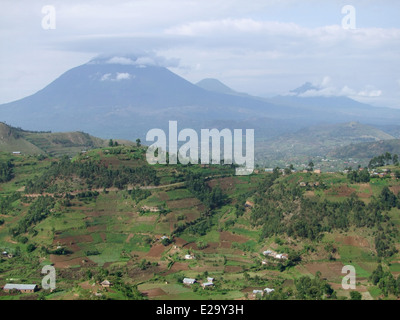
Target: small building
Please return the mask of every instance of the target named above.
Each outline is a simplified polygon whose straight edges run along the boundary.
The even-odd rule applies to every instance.
[[[258,294],[259,295],[263,296],[263,292],[264,294],[263,290],[253,290],[253,295],[255,298]]]
[[[316,169],[315,168],[314,173],[319,174],[321,174],[321,169]]]
[[[250,208],[254,206],[254,203],[250,201],[246,201],[245,206],[246,207],[250,207]]]
[[[207,277],[207,281],[209,282],[213,282],[214,280],[215,279],[211,277]]]
[[[284,259],[288,259],[288,255],[286,254],[276,254],[275,257],[276,259],[280,259],[280,260]]]
[[[37,289],[37,285],[35,284],[6,284],[3,288],[4,291],[7,292],[14,290],[20,291],[22,293],[34,293]]]
[[[272,254],[273,252],[271,250],[267,250],[262,253],[266,256],[267,256]]]
[[[184,278],[183,280],[183,284],[190,285],[194,284],[195,282],[196,284],[196,279],[188,278]]]
[[[19,151],[15,151],[11,153],[14,155],[21,155],[21,152]]]
[[[105,281],[101,282],[101,286],[104,288],[108,288],[112,285],[111,284],[108,280],[103,280]]]
[[[202,286],[203,288],[215,286],[214,285],[212,282],[206,282],[202,284]]]
[[[300,184],[300,187],[306,187],[307,185],[307,183],[305,182],[300,182],[299,186]]]
[[[266,288],[265,287],[264,292],[268,294],[274,291],[274,289]]]
[[[190,254],[187,254],[186,256],[185,254],[185,259],[188,260],[196,259],[194,258],[196,257]]]

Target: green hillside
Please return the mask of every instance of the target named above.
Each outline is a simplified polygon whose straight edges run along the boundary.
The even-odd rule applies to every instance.
[[[303,163],[307,164],[309,159],[315,160],[317,157],[324,158],[328,155],[338,154],[331,150],[350,145],[354,145],[365,142],[374,142],[394,139],[394,137],[374,127],[355,122],[329,125],[324,125],[309,127],[292,134],[287,134],[271,140],[267,140],[256,145],[256,154],[259,162],[271,167],[275,165],[283,167],[288,163],[299,165]]]
[[[87,133],[79,132],[54,133],[48,132],[38,132],[26,131],[18,128],[14,128],[10,126],[0,122],[0,151],[7,152],[19,152],[30,155],[38,155],[40,154],[52,156],[56,156],[67,155],[72,156],[82,151],[95,148],[106,147],[109,141],[91,136]],[[123,140],[116,140],[119,144],[133,145],[134,143]]]
[[[350,176],[340,173],[293,173],[283,176],[277,169],[272,173],[260,173],[249,176],[235,176],[233,166],[163,165],[149,166],[145,159],[146,147],[118,146],[90,150],[85,154],[77,154],[72,160],[67,157],[44,159],[29,155],[13,156],[8,153],[0,154],[3,181],[0,185],[0,250],[13,255],[0,257],[0,285],[10,282],[41,284],[40,268],[51,263],[57,271],[57,289],[52,293],[42,289],[35,293],[0,293],[0,299],[196,299],[205,300],[260,299],[252,294],[255,289],[274,288],[274,292],[262,296],[267,299],[350,299],[350,291],[342,289],[342,268],[346,265],[354,266],[357,274],[357,290],[363,299],[395,299],[400,293],[399,235],[400,219],[400,182],[395,176],[371,177],[369,182],[355,183]],[[181,282],[185,277],[197,279],[196,285],[185,285]],[[203,290],[201,284],[208,281],[207,277],[214,278],[213,285]],[[111,288],[103,288],[100,283],[106,279],[112,283]],[[273,253],[265,255],[266,249]]]
[[[329,152],[328,155],[337,158],[347,158],[366,159],[368,160],[379,155],[383,154],[387,152],[394,154],[400,154],[400,139],[393,139],[391,140],[368,142],[355,144],[351,144],[347,146],[341,147],[336,148]]]

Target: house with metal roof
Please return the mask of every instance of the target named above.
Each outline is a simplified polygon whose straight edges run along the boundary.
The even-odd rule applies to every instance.
[[[37,289],[37,285],[35,284],[6,284],[3,288],[3,289],[5,292],[9,292],[12,290],[16,290],[21,292],[22,293],[32,293],[36,291]]]
[[[193,284],[196,282],[196,279],[186,278],[184,278],[183,281],[184,284],[192,285]]]

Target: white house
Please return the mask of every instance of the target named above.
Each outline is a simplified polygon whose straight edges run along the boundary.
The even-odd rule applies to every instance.
[[[274,289],[266,288],[265,287],[264,292],[266,292],[268,294],[274,291]]]
[[[202,286],[203,288],[207,287],[211,287],[215,285],[211,282],[205,282],[207,283],[203,283]]]
[[[262,253],[267,256],[268,255],[272,254],[272,251],[271,250],[267,250]]]
[[[196,279],[186,278],[183,279],[183,284],[191,285],[195,283],[196,281]]]
[[[195,259],[195,256],[188,254],[186,256],[185,254],[185,259],[189,260],[194,259]]]
[[[264,292],[262,291],[264,290],[253,290],[253,294],[254,296],[258,295],[258,294],[262,296]]]

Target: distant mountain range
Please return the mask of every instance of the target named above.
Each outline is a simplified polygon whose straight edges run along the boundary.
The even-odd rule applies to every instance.
[[[104,139],[115,138],[134,140],[139,137],[144,143],[146,134],[151,128],[160,128],[167,131],[169,120],[178,120],[178,130],[188,127],[197,130],[204,128],[246,128],[255,129],[256,149],[269,152],[285,151],[286,145],[291,144],[296,152],[312,151],[316,144],[322,148],[317,153],[327,151],[330,147],[365,141],[369,137],[374,141],[378,139],[390,139],[398,136],[389,132],[400,133],[400,110],[387,108],[379,108],[358,102],[346,97],[303,97],[302,93],[312,90],[313,86],[309,83],[291,91],[289,95],[265,99],[237,92],[215,79],[205,79],[196,84],[191,83],[162,66],[140,64],[136,57],[123,58],[102,56],[66,72],[43,89],[32,95],[10,103],[0,105],[0,121],[29,130],[64,131],[68,132],[75,131],[87,132]],[[357,122],[371,125],[359,130],[343,133],[341,125],[333,130],[332,124]],[[333,131],[331,136],[320,140],[314,129],[319,126]],[[378,125],[382,132],[378,134]],[[308,147],[304,148],[304,143],[308,143]],[[351,132],[356,136],[350,137]],[[298,145],[297,140],[303,141]]]

